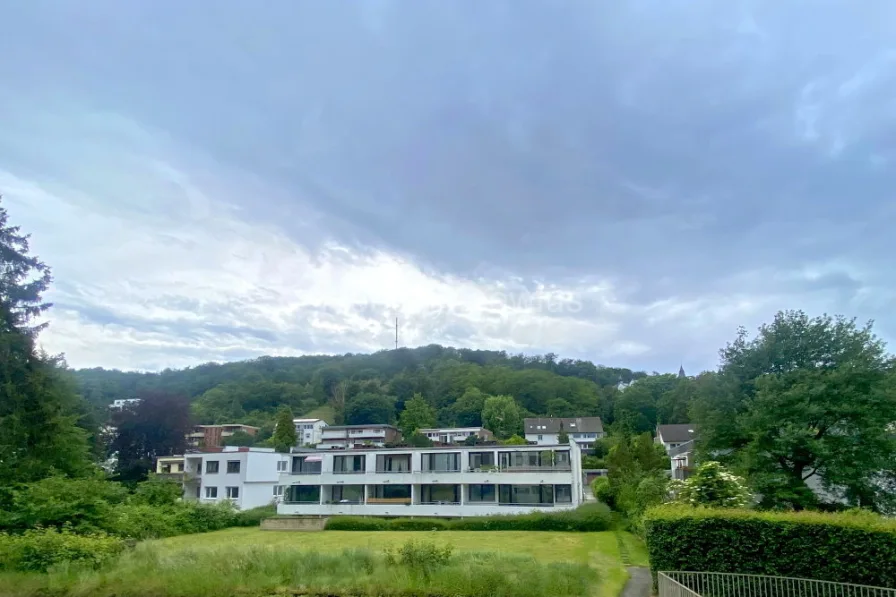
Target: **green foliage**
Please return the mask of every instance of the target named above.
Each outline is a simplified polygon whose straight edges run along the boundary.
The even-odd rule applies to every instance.
[[[426,402],[420,394],[415,394],[412,398],[404,403],[404,409],[399,417],[399,425],[398,425],[405,437],[410,437],[420,429],[432,428],[436,423],[436,412],[434,408]]]
[[[145,504],[153,506],[166,506],[173,505],[181,499],[183,494],[183,488],[181,483],[173,480],[160,478],[152,473],[147,480],[138,484],[131,499],[132,503]]]
[[[569,435],[563,427],[562,422],[558,435],[558,443],[564,445],[569,444]]]
[[[363,424],[390,424],[394,422],[395,414],[395,400],[391,397],[367,392],[363,392],[347,402],[345,409],[345,422],[350,425]]]
[[[665,506],[648,511],[645,517],[645,530],[652,570],[685,570],[786,576],[896,588],[896,523],[877,515],[855,512],[834,514],[813,512],[763,513],[746,510],[720,510]]]
[[[582,468],[588,470],[602,469],[606,469],[607,467],[606,461],[598,457],[585,454],[583,454],[582,459]]]
[[[817,505],[817,499],[807,486],[806,481],[815,476],[826,490],[841,494],[851,504],[886,512],[896,508],[896,495],[883,483],[876,482],[880,471],[891,470],[896,448],[896,438],[886,430],[896,411],[893,371],[883,343],[873,335],[870,323],[859,328],[853,320],[827,316],[810,318],[800,311],[779,312],[771,324],[763,325],[753,339],[741,328],[736,339],[722,351],[722,366],[716,379],[704,384],[693,405],[694,422],[699,425],[701,439],[699,447],[704,456],[718,454],[738,472],[748,476],[764,507],[808,508]]]
[[[669,485],[668,491],[674,496],[674,502],[691,506],[701,506],[725,508],[746,508],[752,505],[753,499],[746,486],[746,482],[741,478],[728,472],[720,463],[711,461],[700,465],[694,475],[684,481],[672,481]]]
[[[289,453],[290,449],[297,445],[298,441],[297,433],[293,421],[293,416],[291,410],[287,407],[282,407],[277,415],[275,431],[270,441],[271,445],[279,452]]]
[[[153,468],[158,457],[183,454],[186,445],[185,436],[191,429],[190,409],[188,400],[185,396],[154,391],[141,393],[140,402],[135,405],[116,411],[111,421],[117,430],[110,449],[117,455],[116,475],[119,480],[134,482],[144,480]]]
[[[467,531],[548,531],[593,532],[609,530],[613,523],[613,517],[608,507],[602,504],[586,504],[574,510],[565,510],[546,513],[540,512],[518,515],[479,516],[456,519],[398,518],[394,519],[342,516],[331,517],[326,524],[326,530],[359,531],[386,531],[409,530],[431,531],[444,530]]]
[[[21,486],[12,492],[11,507],[3,513],[2,528],[21,530],[38,527],[60,527],[68,525],[80,532],[107,530],[109,520],[113,518],[113,510],[116,505],[123,503],[127,496],[127,490],[119,484],[107,481],[100,477],[73,479],[61,477],[51,477],[33,483]]]
[[[258,437],[241,430],[236,431],[230,436],[222,440],[223,445],[227,446],[244,447],[250,447],[255,445]]]
[[[515,434],[505,440],[501,441],[501,445],[526,445],[528,444],[527,440],[523,437]]]
[[[500,395],[496,396],[490,396],[485,400],[482,415],[483,426],[491,431],[499,438],[508,438],[522,432],[523,422],[522,412],[519,405],[513,397],[508,395]]]
[[[67,526],[60,529],[51,528],[47,529],[37,528],[28,530],[18,536],[0,532],[0,570],[45,572],[52,567],[64,563],[74,563],[94,568],[98,568],[118,556],[125,548],[125,540],[102,533],[76,534]]]
[[[649,433],[644,433],[635,437],[623,435],[615,438],[606,459],[608,471],[607,482],[599,482],[600,500],[626,515],[631,525],[637,528],[640,523],[640,518],[648,507],[662,503],[665,496],[668,479],[666,472],[669,468],[669,460],[660,446],[654,443]]]
[[[449,545],[439,546],[431,542],[423,542],[409,541],[396,550],[386,549],[384,553],[387,564],[393,566],[404,566],[414,574],[418,574],[429,579],[434,571],[449,564],[453,553],[453,547]]]
[[[609,478],[605,476],[595,478],[592,482],[591,487],[594,497],[602,503],[614,509],[616,505],[615,498],[615,492],[611,486]]]
[[[429,447],[433,446],[433,441],[429,438],[425,436],[418,432],[416,432],[407,437],[406,441],[410,446],[419,447]]]

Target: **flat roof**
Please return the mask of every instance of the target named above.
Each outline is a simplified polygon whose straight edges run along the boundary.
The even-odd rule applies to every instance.
[[[371,424],[367,425],[350,425],[328,426],[326,430],[331,431],[345,429],[379,429],[383,428],[394,429],[398,430],[396,426],[385,424]]]
[[[390,448],[373,446],[366,448],[335,449],[329,448],[304,452],[300,454],[323,453],[332,453],[336,454],[353,453],[363,454],[375,452],[427,452],[450,451],[482,452],[495,450],[502,451],[544,451],[550,449],[571,449],[568,444],[543,445],[487,445],[469,446],[461,445],[455,446],[409,447],[396,447]],[[293,456],[301,453],[293,452]]]

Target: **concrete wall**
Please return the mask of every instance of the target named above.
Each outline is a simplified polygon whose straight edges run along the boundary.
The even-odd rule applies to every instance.
[[[261,530],[282,531],[323,531],[328,519],[327,517],[295,517],[293,518],[272,518],[263,520],[261,524]]]

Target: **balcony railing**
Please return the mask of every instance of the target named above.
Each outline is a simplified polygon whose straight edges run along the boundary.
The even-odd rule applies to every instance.
[[[461,505],[461,501],[441,501],[435,500],[437,501],[422,501],[418,503],[421,505]]]
[[[322,473],[322,469],[318,468],[317,470],[292,470],[290,474],[295,475],[319,475]]]
[[[896,597],[896,589],[807,579],[758,575],[677,571],[657,573],[658,597]]]
[[[363,474],[367,472],[366,470],[335,470],[334,469],[333,474]]]
[[[381,474],[408,474],[412,472],[411,470],[391,470],[377,469],[374,473]]]
[[[409,497],[405,498],[376,498],[368,497],[367,500],[367,504],[399,504],[410,505],[412,502],[412,498]]]

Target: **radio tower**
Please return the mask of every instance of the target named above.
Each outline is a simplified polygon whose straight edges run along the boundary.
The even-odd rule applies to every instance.
[[[396,316],[395,323],[395,348],[397,351],[398,347],[399,331],[398,323],[398,319]]]

